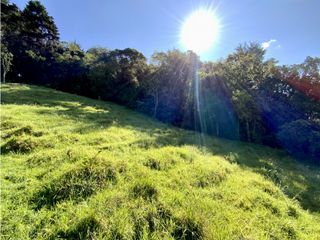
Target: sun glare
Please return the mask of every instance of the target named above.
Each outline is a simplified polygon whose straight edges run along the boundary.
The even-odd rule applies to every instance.
[[[210,49],[214,43],[217,39],[219,31],[219,22],[213,11],[204,9],[199,9],[191,14],[184,23],[182,27],[180,38],[182,44],[184,48],[188,50],[192,50],[198,54],[200,54]]]

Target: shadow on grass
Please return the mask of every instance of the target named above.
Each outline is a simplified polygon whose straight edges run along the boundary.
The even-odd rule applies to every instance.
[[[303,208],[319,213],[320,205],[320,181],[319,168],[314,166],[312,170],[307,166],[299,163],[287,156],[284,152],[259,145],[206,137],[205,138],[205,143],[201,145],[199,141],[199,134],[192,131],[188,131],[168,126],[136,112],[131,112],[127,109],[118,105],[60,92],[51,89],[40,87],[23,85],[10,84],[2,86],[2,103],[7,104],[16,104],[39,105],[51,108],[39,110],[39,113],[46,114],[57,114],[66,116],[71,119],[78,121],[82,121],[85,125],[77,130],[81,133],[100,131],[101,127],[105,128],[113,125],[115,126],[124,127],[148,134],[151,139],[141,139],[130,144],[144,148],[157,148],[168,146],[196,145],[216,155],[224,156],[226,160],[263,175],[272,181],[277,185],[289,196],[298,200]]]
[[[283,151],[256,144],[250,144],[242,142],[215,138],[207,136],[205,138],[204,144],[200,145],[197,140],[196,133],[179,131],[175,131],[168,135],[162,136],[158,140],[160,146],[171,145],[177,146],[188,145],[198,145],[200,149],[213,154],[222,156],[231,163],[237,164],[241,167],[263,175],[266,178],[270,180],[276,185],[287,195],[291,198],[298,200],[303,208],[313,212],[320,212],[320,168],[316,166],[311,166],[305,165],[290,157]]]
[[[58,178],[52,180],[48,183],[43,184],[42,188],[35,193],[30,200],[30,203],[35,206],[33,207],[37,210],[45,206],[49,207],[54,207],[56,204],[65,200],[71,200],[75,202],[78,202],[87,198],[106,187],[108,183],[109,184],[116,184],[117,180],[117,168],[104,159],[93,159],[83,163],[81,167],[77,167],[74,169],[69,170],[69,171]]]
[[[88,239],[96,239],[95,235],[99,230],[101,228],[100,224],[93,216],[89,216],[79,221],[78,224],[73,227],[72,227],[66,231],[60,231],[55,235],[50,237],[49,239],[65,239],[72,240],[77,239],[81,240]]]
[[[86,125],[78,129],[81,134],[90,131],[100,131],[100,127],[108,127],[112,125],[124,126],[145,132],[149,131],[152,132],[161,124],[162,128],[166,126],[165,124],[157,123],[152,119],[134,111],[130,112],[128,108],[109,102],[104,102],[66,93],[61,92],[51,89],[42,87],[16,84],[6,84],[1,87],[2,97],[2,104],[9,104],[24,105],[48,107],[48,108],[38,110],[38,114],[59,115],[67,116],[70,119],[83,122]],[[146,123],[142,127],[140,123]]]

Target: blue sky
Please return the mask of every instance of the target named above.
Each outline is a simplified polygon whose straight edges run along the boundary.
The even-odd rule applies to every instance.
[[[267,49],[267,58],[274,57],[282,64],[289,64],[300,63],[308,56],[320,56],[320,0],[215,0],[211,1],[181,0],[80,0],[41,0],[51,16],[53,16],[59,29],[61,41],[77,41],[84,50],[94,46],[102,46],[110,49],[131,47],[141,51],[148,59],[154,51],[164,51],[174,48],[181,48],[179,36],[183,22],[195,9],[211,6],[215,8],[222,27],[216,44],[207,52],[201,56],[201,60],[215,60],[224,58],[236,48],[240,43],[254,41],[264,44]],[[21,8],[25,6],[27,0],[11,0]]]

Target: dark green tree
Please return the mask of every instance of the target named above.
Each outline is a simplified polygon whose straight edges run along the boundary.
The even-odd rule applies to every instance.
[[[147,80],[148,89],[148,93],[151,98],[146,98],[144,101],[146,105],[150,105],[148,113],[164,121],[179,125],[183,125],[187,117],[186,115],[191,115],[186,112],[187,106],[190,106],[190,103],[192,96],[191,88],[194,77],[195,69],[195,63],[197,56],[191,52],[183,53],[178,50],[172,50],[172,51],[156,53],[152,56],[152,73]]]
[[[226,81],[223,74],[223,62],[207,62],[202,65],[200,72],[200,76],[202,85],[201,89],[202,103],[203,119],[205,122],[206,129],[208,134],[212,134],[221,137],[235,139],[239,139],[237,122],[232,104],[231,97],[231,91],[227,86]]]
[[[44,55],[54,47],[59,39],[59,35],[58,30],[56,26],[52,17],[48,13],[43,5],[38,1],[29,1],[25,8],[22,12],[22,16],[24,23],[22,34],[25,42],[28,46],[28,48],[38,54],[42,54]]]
[[[1,67],[3,82],[6,78],[6,75],[14,70],[13,58],[15,54],[15,56],[19,56],[19,50],[21,46],[21,35],[20,35],[22,27],[22,23],[21,12],[15,4],[10,4],[9,1],[2,1],[1,2]],[[12,79],[15,75],[11,74],[10,79]]]
[[[88,79],[91,87],[90,92],[91,96],[107,100],[110,100],[133,107],[135,105],[147,67],[146,59],[143,54],[134,49],[126,48],[127,49],[110,51],[99,49],[90,49],[87,53],[86,61],[91,64],[89,68]]]
[[[81,48],[79,44],[75,42],[68,43],[63,41],[59,46],[58,51],[55,55],[55,61],[52,67],[50,68],[53,79],[51,85],[52,86],[61,90],[65,91],[84,95],[88,95],[87,91],[88,87],[87,81],[86,79],[87,67],[85,63],[85,52]]]
[[[42,84],[48,84],[51,80],[51,76],[47,73],[51,72],[50,68],[54,65],[57,49],[59,45],[59,36],[57,28],[52,17],[48,13],[43,5],[38,1],[29,1],[21,14],[22,23],[20,24],[19,39],[19,43],[17,47],[13,52],[16,75],[22,76],[22,81],[31,82]]]
[[[233,103],[234,109],[238,117],[240,127],[239,132],[243,139],[249,141],[254,141],[261,142],[261,135],[256,130],[263,127],[261,125],[262,121],[261,117],[260,110],[256,103],[257,92],[260,86],[265,80],[269,76],[273,75],[273,65],[272,61],[264,61],[265,49],[264,51],[258,43],[251,43],[249,44],[244,44],[239,46],[234,53],[229,55],[223,65],[223,74],[226,80],[228,86],[232,94],[231,98]]]

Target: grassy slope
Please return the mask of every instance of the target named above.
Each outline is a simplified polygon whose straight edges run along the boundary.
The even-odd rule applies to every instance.
[[[79,238],[108,239],[301,239],[319,239],[320,179],[319,169],[312,169],[297,163],[282,152],[257,145],[229,141],[206,137],[206,147],[197,147],[195,133],[171,127],[114,104],[89,99],[35,86],[8,84],[1,87],[2,96],[1,145],[1,234],[4,239],[51,239],[60,238],[75,239]]]

